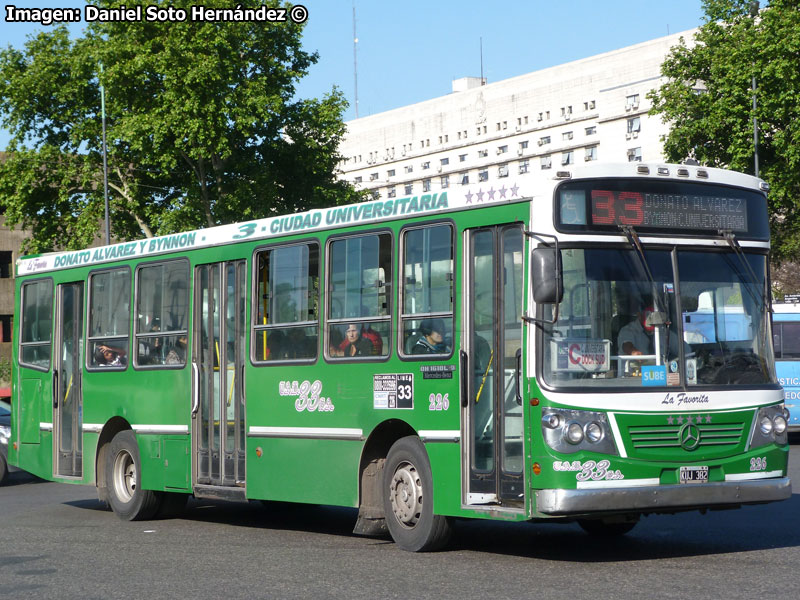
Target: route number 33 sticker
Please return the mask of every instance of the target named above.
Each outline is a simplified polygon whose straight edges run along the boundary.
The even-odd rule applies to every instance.
[[[373,388],[374,408],[379,409],[413,409],[413,374],[378,374],[373,376]]]

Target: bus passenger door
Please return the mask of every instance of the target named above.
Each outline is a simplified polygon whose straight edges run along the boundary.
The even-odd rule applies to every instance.
[[[521,225],[513,224],[467,230],[466,237],[467,258],[465,262],[467,287],[462,347],[465,353],[467,401],[463,450],[466,467],[467,504],[494,504],[521,506],[524,501],[523,455],[523,420],[518,384],[521,373],[523,238]]]
[[[81,355],[83,322],[83,282],[58,284],[56,298],[56,333],[55,344],[56,352],[53,375],[53,430],[55,455],[54,466],[54,475],[65,477],[82,477],[82,364]]]
[[[197,266],[195,272],[194,345],[192,369],[195,374],[194,404],[192,409],[195,486],[212,486],[243,489],[245,485],[245,404],[243,380],[245,359],[245,329],[246,263],[242,260]]]

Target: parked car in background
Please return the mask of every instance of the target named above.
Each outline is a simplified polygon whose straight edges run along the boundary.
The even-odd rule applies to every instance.
[[[11,420],[10,405],[6,402],[0,399],[0,485],[6,482],[9,472],[18,470],[14,467],[11,467],[8,463],[8,444],[10,436],[10,418]]]

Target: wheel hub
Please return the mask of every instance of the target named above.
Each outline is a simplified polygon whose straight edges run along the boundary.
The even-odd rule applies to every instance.
[[[423,495],[422,483],[416,468],[412,463],[404,462],[398,466],[392,478],[390,489],[390,495],[392,510],[398,521],[403,525],[410,528],[414,527],[419,520],[422,511]]]

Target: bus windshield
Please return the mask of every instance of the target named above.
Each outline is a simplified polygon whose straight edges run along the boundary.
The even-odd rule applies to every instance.
[[[544,327],[542,373],[546,384],[556,387],[724,386],[772,383],[776,382],[765,300],[766,260],[765,255],[681,249],[645,250],[643,256],[630,248],[575,248],[562,250],[564,296],[559,308],[557,323]]]

